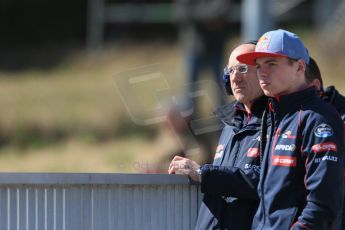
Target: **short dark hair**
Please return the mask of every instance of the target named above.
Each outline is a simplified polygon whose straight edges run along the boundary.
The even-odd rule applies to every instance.
[[[322,79],[321,72],[315,60],[311,57],[310,56],[309,63],[309,70],[307,74],[306,75],[306,79],[307,83],[311,83],[314,79],[318,79],[320,81],[321,89],[322,91],[323,89],[323,83]]]
[[[250,40],[244,43],[242,44],[250,44],[257,45],[258,41],[259,40]]]

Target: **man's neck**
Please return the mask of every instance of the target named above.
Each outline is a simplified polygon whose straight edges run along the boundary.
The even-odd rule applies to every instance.
[[[275,98],[279,98],[281,96],[287,95],[302,91],[309,87],[307,84],[301,84],[300,86],[295,88],[294,90],[290,90],[286,92],[283,92],[279,94],[274,96]]]
[[[249,115],[251,113],[251,109],[252,103],[248,103],[244,104],[245,109]]]

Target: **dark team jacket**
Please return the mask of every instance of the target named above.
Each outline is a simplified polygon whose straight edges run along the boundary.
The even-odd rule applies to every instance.
[[[330,104],[336,109],[344,123],[345,125],[345,97],[338,92],[335,88],[334,86],[328,86],[324,91],[322,98],[324,100]],[[342,219],[341,224],[341,226],[337,226],[336,225],[335,230],[341,230],[345,229],[345,198],[344,196],[343,206],[342,217],[338,217]],[[344,174],[344,181],[345,179],[345,172]]]
[[[272,123],[268,130],[268,137],[260,173],[260,182],[258,186],[258,193],[260,197],[260,203],[253,221],[253,229],[332,229],[337,215],[339,215],[343,200],[344,139],[343,124],[336,110],[316,95],[316,91],[314,87],[275,99],[269,98],[269,119]]]
[[[252,114],[247,114],[242,103],[234,102],[222,107],[214,113],[218,116],[225,125],[223,129],[212,165],[202,165],[201,170],[202,181],[201,184],[201,190],[204,194],[204,198],[199,211],[196,229],[239,229],[243,230],[250,229],[252,220],[258,205],[257,186],[259,178],[259,173],[260,157],[259,150],[261,117],[267,102],[267,97],[261,97],[253,103],[253,109]]]
[[[323,94],[322,99],[324,100],[330,104],[337,110],[340,115],[344,123],[345,121],[345,97],[338,92],[335,88],[334,86],[330,86],[326,88]]]

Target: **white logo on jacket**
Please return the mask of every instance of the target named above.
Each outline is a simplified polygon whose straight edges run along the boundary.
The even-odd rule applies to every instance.
[[[296,147],[294,144],[288,145],[278,144],[277,146],[276,144],[275,150],[286,151],[293,151],[297,148]]]
[[[319,125],[315,128],[315,133],[314,131],[315,136],[320,137],[328,137],[333,136],[333,130],[330,125],[323,123]]]

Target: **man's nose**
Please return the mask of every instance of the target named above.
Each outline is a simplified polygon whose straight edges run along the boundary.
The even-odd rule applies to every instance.
[[[233,74],[233,76],[232,76],[234,81],[242,81],[243,79],[243,74],[236,70],[235,71]]]
[[[260,79],[261,78],[267,77],[267,72],[262,68],[258,68],[257,71],[257,75]]]

